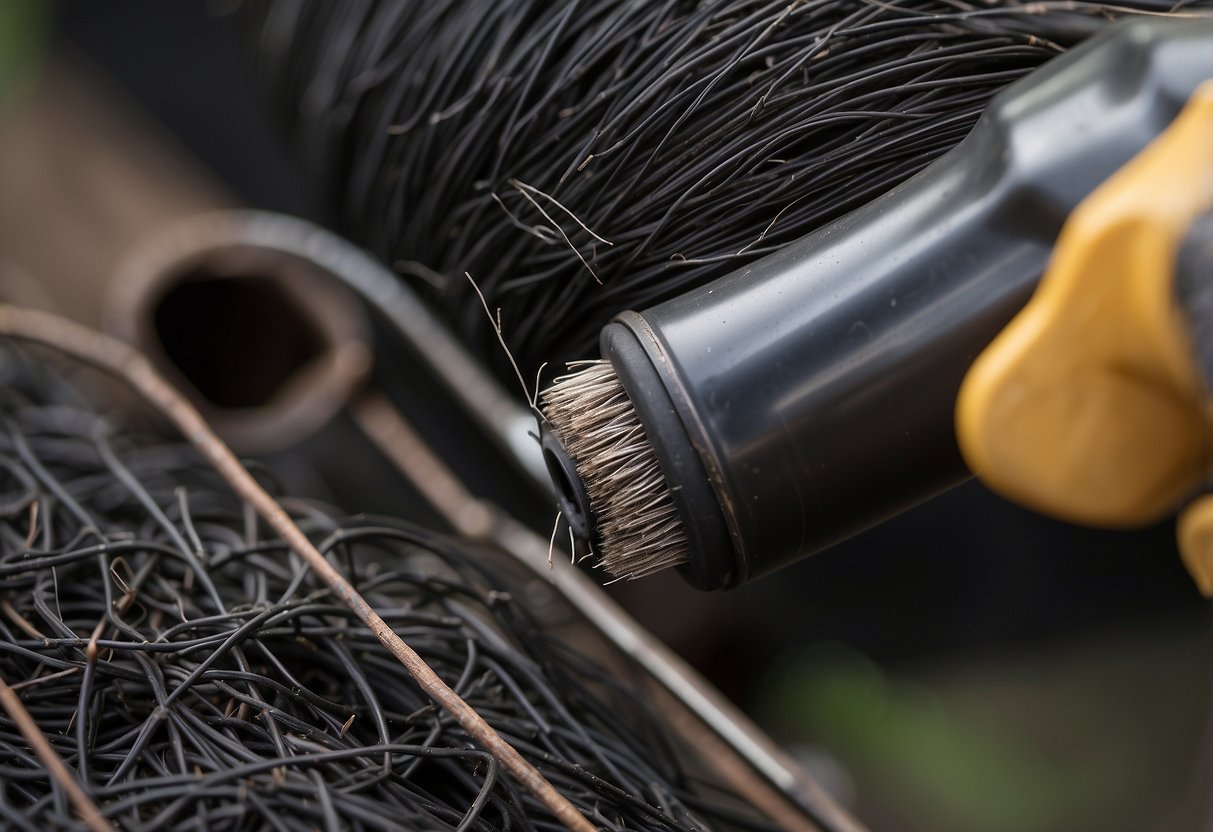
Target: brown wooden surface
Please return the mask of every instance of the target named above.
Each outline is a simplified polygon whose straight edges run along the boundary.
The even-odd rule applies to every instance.
[[[94,326],[100,324],[103,294],[115,268],[143,235],[162,223],[191,214],[233,205],[234,200],[138,111],[84,65],[59,60],[50,63],[37,83],[0,110],[0,263],[0,292],[13,302],[53,308],[68,317]]]

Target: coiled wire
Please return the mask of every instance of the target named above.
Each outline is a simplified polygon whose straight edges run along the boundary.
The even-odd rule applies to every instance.
[[[0,354],[0,675],[16,690],[45,735],[108,818],[124,829],[287,829],[545,830],[559,827],[534,798],[499,772],[495,759],[476,748],[458,725],[428,700],[378,641],[280,541],[272,537],[188,446],[116,431],[44,368],[6,349]],[[352,517],[299,499],[282,501],[327,555],[338,562],[384,619],[476,709],[603,829],[765,828],[761,820],[686,772],[658,719],[634,689],[560,641],[527,611],[537,604],[536,587],[493,568],[492,553],[391,518]],[[78,828],[70,806],[5,714],[0,713],[0,824],[16,829]]]

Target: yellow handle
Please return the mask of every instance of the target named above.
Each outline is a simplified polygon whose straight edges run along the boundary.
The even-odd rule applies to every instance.
[[[957,402],[956,425],[961,450],[974,473],[1002,495],[1052,516],[1091,525],[1125,527],[1149,523],[1166,515],[1197,488],[1210,469],[1213,442],[1205,386],[1192,360],[1185,330],[1172,292],[1176,253],[1193,219],[1213,207],[1213,80],[1202,86],[1168,129],[1085,200],[1070,216],[1059,238],[1045,276],[1032,300],[976,361],[965,380]],[[1213,545],[1213,503],[1208,538]]]

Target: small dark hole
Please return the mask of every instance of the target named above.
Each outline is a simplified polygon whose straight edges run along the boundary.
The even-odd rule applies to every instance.
[[[543,448],[543,457],[550,475],[559,492],[559,497],[566,503],[572,506],[577,506],[579,501],[578,494],[561,460],[549,448]]]
[[[575,472],[571,459],[561,450],[557,451],[548,444],[552,437],[547,436],[542,447],[543,457],[550,476],[558,492],[557,496],[563,516],[576,536],[583,539],[589,535],[589,523],[587,498]]]
[[[273,278],[258,276],[232,278],[198,270],[189,273],[169,289],[154,310],[154,327],[167,357],[207,400],[222,408],[260,407],[270,401],[291,376],[324,352],[324,341],[310,318]]]

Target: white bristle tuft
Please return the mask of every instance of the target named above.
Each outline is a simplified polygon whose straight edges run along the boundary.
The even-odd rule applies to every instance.
[[[684,563],[690,558],[688,539],[655,453],[646,436],[633,405],[609,362],[601,360],[570,363],[571,373],[558,378],[542,397],[542,410],[552,430],[574,462],[585,489],[596,530],[599,565],[616,578],[635,579]]]

